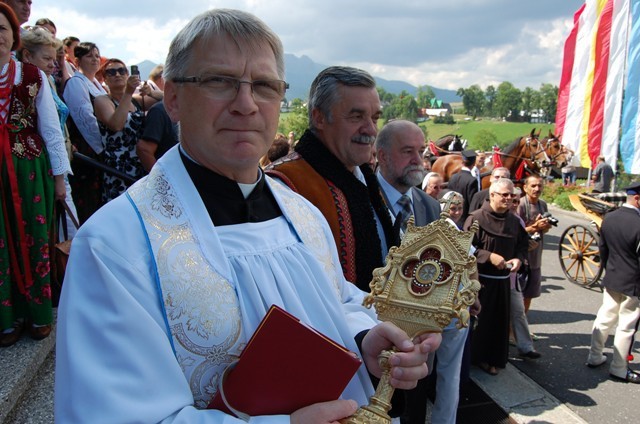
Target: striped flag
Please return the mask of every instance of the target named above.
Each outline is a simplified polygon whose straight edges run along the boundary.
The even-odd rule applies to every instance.
[[[587,0],[574,17],[574,27],[566,41],[561,84],[559,92],[556,134],[562,135],[563,144],[575,151],[582,165],[586,167],[596,166],[598,155],[604,155],[607,162],[615,168],[617,158],[622,102],[629,23],[629,2],[638,3],[640,0]]]
[[[640,64],[640,1],[633,0],[631,7],[631,27],[629,39],[629,46],[627,62],[627,76],[624,102],[622,116],[622,135],[620,143],[620,153],[623,163],[624,168],[627,173],[640,174],[640,115],[638,112],[638,106],[640,86],[640,72],[638,72]]]

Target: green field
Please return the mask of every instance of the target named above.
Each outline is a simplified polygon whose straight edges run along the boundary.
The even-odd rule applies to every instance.
[[[530,133],[532,129],[536,128],[536,133],[541,130],[540,139],[548,135],[549,130],[554,131],[555,124],[537,124],[505,122],[488,118],[475,121],[464,121],[465,115],[455,115],[456,123],[452,125],[439,124],[435,124],[431,121],[419,124],[427,129],[427,138],[434,141],[443,136],[449,134],[456,134],[469,141],[468,147],[475,148],[474,141],[480,131],[484,130],[492,132],[495,136],[499,146],[505,146],[516,138],[521,137]]]
[[[476,142],[479,133],[484,132],[486,137],[487,132],[494,134],[496,143],[500,146],[504,147],[517,138],[529,134],[534,127],[538,133],[541,129],[540,138],[547,136],[549,131],[554,129],[554,124],[537,124],[506,122],[497,119],[485,118],[474,121],[466,121],[467,116],[463,115],[454,115],[456,123],[452,125],[440,124],[434,124],[432,120],[418,124],[425,129],[426,127],[427,139],[434,141],[443,136],[449,134],[456,134],[468,140],[468,147],[473,148],[480,148]],[[302,127],[306,127],[306,119],[302,122],[297,121],[295,125],[288,119],[296,114],[285,113],[281,113],[280,120],[279,131],[286,135],[291,130],[295,130],[299,137],[302,132]],[[378,124],[382,127],[382,120]]]

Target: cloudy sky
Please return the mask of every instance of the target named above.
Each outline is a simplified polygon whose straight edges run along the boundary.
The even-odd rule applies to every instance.
[[[30,23],[47,16],[57,24],[59,39],[72,34],[84,41],[94,41],[100,48],[103,56],[120,58],[131,65],[147,59],[157,63],[163,62],[170,40],[188,20],[209,8],[218,7],[238,8],[253,13],[262,19],[281,37],[286,52],[297,56],[306,55],[315,62],[326,65],[348,65],[362,68],[381,78],[451,89],[478,84],[482,87],[508,80],[519,88],[531,87],[538,90],[542,83],[559,84],[563,43],[572,25],[573,13],[583,4],[583,0],[350,0],[161,0],[112,0],[102,1],[74,0],[34,0]]]

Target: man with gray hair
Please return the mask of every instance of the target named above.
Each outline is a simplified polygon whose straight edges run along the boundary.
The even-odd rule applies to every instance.
[[[478,210],[484,203],[484,202],[489,200],[489,188],[481,190],[472,196],[470,206],[470,211]],[[508,168],[504,167],[496,167],[491,171],[490,182],[492,183],[496,181],[501,178],[510,178],[510,172]]]
[[[479,278],[482,288],[478,294],[482,309],[478,317],[478,325],[474,332],[472,342],[472,362],[491,375],[497,375],[499,369],[506,366],[508,355],[510,301],[510,272],[517,272],[523,262],[527,257],[528,237],[518,218],[509,211],[512,204],[514,186],[511,180],[502,178],[491,184],[489,202],[485,202],[480,209],[472,212],[465,222],[464,229],[468,230],[476,220],[480,228],[474,237],[473,244],[477,249],[475,253],[477,259]]]
[[[422,129],[414,123],[404,120],[396,120],[386,124],[381,130],[376,140],[376,148],[379,165],[377,175],[385,202],[395,219],[395,227],[402,228],[410,216],[414,216],[416,226],[425,226],[439,218],[441,210],[439,202],[415,186],[422,182],[424,174],[422,158],[425,147],[425,138]],[[435,354],[437,361],[437,369],[436,386],[437,394],[431,417],[431,422],[441,424],[455,424],[456,420],[460,384],[460,372],[465,340],[467,335],[467,327],[460,330],[456,328],[457,320],[453,320],[444,330],[442,334],[443,339],[440,347]],[[427,390],[428,384],[427,379],[422,379],[414,390],[408,391],[406,395],[407,403],[404,414],[401,418],[402,424],[424,423],[426,419]]]
[[[363,362],[338,400],[317,403],[277,415],[251,417],[251,423],[326,424],[348,417],[374,393],[370,375],[381,376],[378,356],[383,349],[395,348],[390,358],[392,387],[408,390],[427,374],[426,357],[439,344],[440,335],[425,336],[413,341],[393,323],[379,323],[362,304],[364,293],[344,279],[330,230],[320,212],[300,196],[264,175],[258,164],[274,139],[278,124],[279,109],[286,90],[282,44],[276,34],[255,16],[239,10],[217,9],[198,15],[172,41],[165,68],[165,106],[173,121],[180,123],[180,143],[160,158],[148,175],[93,215],[76,234],[60,303],[56,361],[55,420],[61,422],[154,422],[225,423],[241,421],[217,409],[207,409],[227,370],[235,362],[271,305],[277,305],[351,351],[360,352]]]
[[[381,105],[373,77],[363,70],[349,67],[335,66],[323,70],[313,81],[309,96],[309,128],[302,136],[291,154],[267,167],[268,174],[278,178],[318,207],[327,220],[332,231],[346,279],[365,291],[369,291],[372,271],[382,266],[388,249],[396,240],[388,210],[380,194],[379,184],[368,163],[371,156],[371,148],[378,132],[377,122],[381,114]]]

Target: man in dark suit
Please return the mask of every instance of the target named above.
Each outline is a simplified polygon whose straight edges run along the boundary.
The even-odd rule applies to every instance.
[[[440,212],[439,202],[416,187],[416,182],[420,182],[424,173],[421,157],[425,147],[425,139],[422,130],[415,123],[399,120],[390,122],[382,128],[376,140],[376,147],[379,165],[377,175],[384,199],[392,215],[396,220],[394,228],[402,227],[401,221],[413,213],[416,225],[424,226],[439,218]],[[454,322],[443,330],[441,346],[436,353],[436,388],[438,393],[432,412],[432,423],[455,423],[459,394],[460,371],[464,346],[468,329],[457,330]],[[405,413],[401,418],[402,424],[424,423],[426,416],[427,388],[427,379],[422,379],[416,388],[406,393],[406,402]],[[404,217],[402,197],[410,199],[411,214]]]
[[[439,218],[440,212],[439,202],[415,186],[421,184],[424,177],[425,171],[422,161],[422,155],[425,149],[425,139],[422,130],[415,124],[409,121],[397,120],[389,123],[380,131],[376,140],[376,146],[378,165],[377,175],[385,202],[392,216],[396,218],[400,217],[406,221],[410,215],[414,215],[416,225],[425,225]],[[403,205],[401,198],[406,195],[410,201],[410,213],[402,216]],[[406,222],[401,223],[395,222],[395,227],[404,227]]]
[[[640,384],[640,374],[629,369],[627,356],[634,339],[635,326],[640,316],[640,237],[640,181],[625,188],[627,199],[623,206],[605,216],[600,231],[599,249],[601,262],[606,272],[601,284],[604,286],[603,301],[595,320],[592,335],[591,346],[587,360],[587,367],[594,368],[606,363],[607,358],[602,352],[609,333],[615,328],[613,348],[613,357],[609,369],[610,376],[613,380]]]
[[[462,152],[463,166],[461,170],[449,179],[447,188],[452,191],[455,191],[463,195],[464,199],[462,220],[464,221],[470,212],[470,202],[474,195],[479,191],[478,186],[477,179],[472,175],[471,170],[475,164],[476,158],[476,153],[472,150],[466,150]]]

